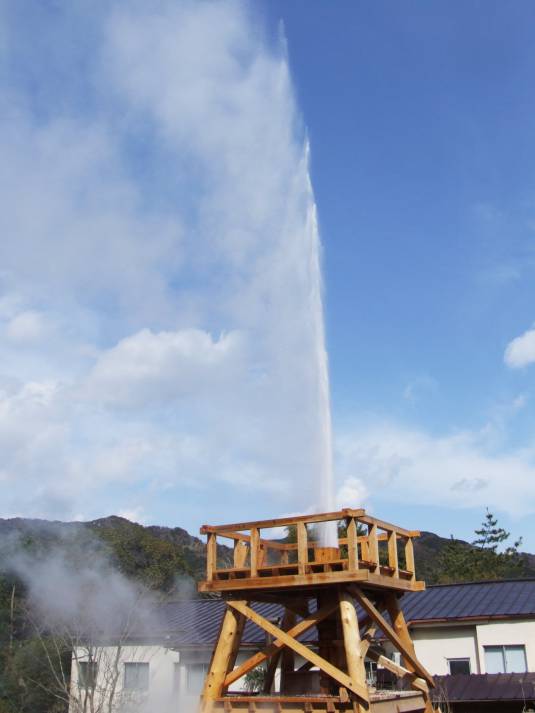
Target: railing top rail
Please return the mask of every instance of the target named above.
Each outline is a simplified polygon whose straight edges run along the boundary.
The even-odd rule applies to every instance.
[[[288,517],[266,520],[254,521],[213,526],[207,525],[203,525],[200,529],[201,534],[221,534],[231,531],[250,530],[254,528],[263,529],[267,529],[295,524],[299,522],[310,523],[316,523],[341,520],[348,517],[356,517],[360,519],[365,515],[365,509],[344,509],[335,512]]]
[[[417,531],[411,531],[381,520],[363,514],[362,516],[357,516],[360,522],[371,525],[376,525],[380,529],[389,532],[395,532],[404,537],[418,537],[420,533]]]

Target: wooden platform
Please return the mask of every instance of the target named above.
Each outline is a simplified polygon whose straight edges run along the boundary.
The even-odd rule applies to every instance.
[[[367,516],[364,510],[347,509],[332,513],[214,526],[204,525],[200,534],[207,534],[207,578],[198,585],[201,592],[220,592],[286,589],[292,587],[313,587],[346,583],[362,583],[369,587],[384,587],[398,591],[418,591],[425,588],[425,583],[416,580],[414,561],[413,538],[419,536],[419,531],[409,531],[386,522]],[[324,548],[314,529],[335,522],[338,535],[336,547]],[[234,550],[233,566],[223,565],[218,557],[218,539],[232,541]],[[262,537],[262,531],[285,528],[295,535],[296,542]]]

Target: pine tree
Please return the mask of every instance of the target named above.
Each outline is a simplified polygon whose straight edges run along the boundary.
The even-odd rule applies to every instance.
[[[518,549],[523,541],[521,537],[511,545],[499,550],[510,537],[510,533],[503,528],[499,526],[497,518],[487,508],[485,517],[479,529],[475,530],[476,539],[470,544],[452,538],[439,557],[436,576],[436,581],[441,583],[490,580],[522,577],[526,572],[526,564]]]

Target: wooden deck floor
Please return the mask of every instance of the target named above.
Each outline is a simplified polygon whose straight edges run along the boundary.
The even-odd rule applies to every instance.
[[[356,713],[365,712],[363,708],[352,702],[343,702],[337,697],[317,695],[289,696],[242,695],[233,696],[228,695],[210,702],[210,707],[206,707],[202,713],[269,713]],[[419,713],[425,709],[424,699],[421,693],[413,691],[377,691],[370,694],[370,707],[366,713]]]

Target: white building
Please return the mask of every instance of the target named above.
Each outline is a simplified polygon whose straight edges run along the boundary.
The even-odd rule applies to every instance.
[[[409,625],[418,658],[433,675],[518,673],[535,672],[535,580],[509,580],[511,581],[469,583],[452,585],[430,586],[425,592],[406,594],[402,601],[405,617]]]

